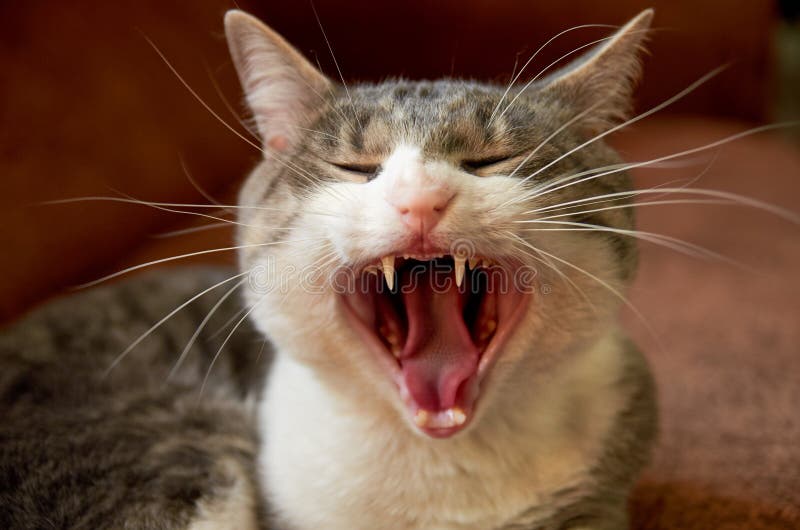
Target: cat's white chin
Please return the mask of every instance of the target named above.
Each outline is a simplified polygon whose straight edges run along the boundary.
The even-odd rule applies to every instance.
[[[502,259],[471,259],[464,267],[464,261],[448,255],[434,256],[411,255],[378,258],[347,269],[350,277],[338,295],[345,314],[361,339],[374,353],[397,388],[399,398],[405,407],[409,424],[421,433],[434,438],[447,438],[465,430],[474,418],[482,391],[481,386],[492,367],[502,356],[503,348],[513,334],[532,297],[530,285],[520,285],[519,264]]]

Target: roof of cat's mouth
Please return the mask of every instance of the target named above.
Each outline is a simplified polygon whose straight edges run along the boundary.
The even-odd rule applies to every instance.
[[[412,421],[420,430],[434,437],[449,437],[466,427],[473,415],[482,380],[518,321],[529,297],[512,283],[516,264],[508,260],[479,257],[409,255],[397,256],[390,254],[358,268],[356,289],[342,294],[348,316],[361,337],[379,356],[397,385]]]

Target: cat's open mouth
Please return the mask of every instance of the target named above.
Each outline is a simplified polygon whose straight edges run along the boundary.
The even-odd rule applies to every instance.
[[[472,417],[482,381],[523,312],[528,297],[518,285],[514,266],[482,258],[464,260],[446,256],[386,257],[362,268],[355,275],[355,287],[342,295],[348,314],[363,340],[379,353],[395,382],[416,426],[426,434],[436,437],[448,437],[463,429]]]

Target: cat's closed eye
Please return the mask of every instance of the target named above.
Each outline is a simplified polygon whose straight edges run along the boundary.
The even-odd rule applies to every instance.
[[[381,165],[374,163],[359,163],[337,162],[329,162],[330,164],[338,169],[352,180],[363,181],[368,181],[376,177],[381,169]]]
[[[460,162],[460,166],[464,171],[475,174],[482,174],[496,166],[509,162],[517,156],[504,153],[503,155],[484,157],[472,159],[465,159]]]

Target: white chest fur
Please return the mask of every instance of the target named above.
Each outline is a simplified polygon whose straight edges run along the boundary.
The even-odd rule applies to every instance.
[[[490,412],[471,430],[455,439],[432,440],[415,433],[387,408],[382,413],[346,404],[317,381],[313,374],[284,355],[278,355],[260,415],[264,438],[260,462],[270,504],[289,523],[291,528],[345,530],[382,528],[403,529],[488,529],[508,524],[533,507],[540,506],[536,516],[547,516],[548,497],[557,490],[580,483],[598,455],[622,399],[613,381],[620,370],[620,349],[611,335],[539,387],[512,412],[505,415]],[[576,418],[582,423],[576,430]]]

